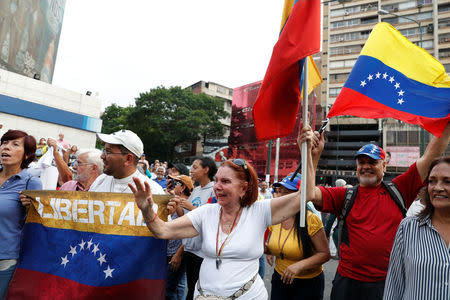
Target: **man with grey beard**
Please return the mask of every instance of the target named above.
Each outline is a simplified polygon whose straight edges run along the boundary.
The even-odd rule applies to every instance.
[[[90,149],[86,150],[81,150],[78,155],[76,160],[73,165],[73,180],[69,181],[65,183],[61,186],[60,190],[65,191],[88,191],[91,185],[99,175],[103,173],[103,162],[100,156],[101,156],[102,152],[97,149]]]
[[[340,259],[331,294],[331,300],[350,299],[382,299],[391,250],[397,229],[403,218],[403,213],[414,201],[427,176],[428,170],[432,161],[443,153],[449,142],[450,130],[449,122],[440,138],[433,137],[422,156],[404,173],[391,180],[403,199],[404,207],[394,199],[400,199],[395,193],[395,189],[388,188],[390,183],[383,182],[384,173],[386,169],[385,152],[378,145],[368,144],[358,150],[355,156],[357,168],[356,172],[359,183],[357,188],[336,187],[332,188],[322,187],[315,187],[315,173],[314,166],[316,166],[323,148],[324,140],[322,135],[319,150],[312,153],[313,163],[308,169],[307,176],[307,201],[312,201],[316,208],[324,212],[331,213],[344,220],[340,235],[342,236],[339,248]],[[312,129],[304,128],[305,132]]]

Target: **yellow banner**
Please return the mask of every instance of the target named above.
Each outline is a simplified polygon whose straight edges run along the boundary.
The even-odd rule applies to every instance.
[[[32,203],[29,210],[26,222],[39,223],[47,227],[67,229],[72,229],[80,231],[95,232],[103,234],[108,234],[138,236],[152,236],[145,223],[142,213],[135,203],[133,194],[119,193],[106,193],[90,192],[68,191],[52,191],[29,190],[22,192],[33,199]],[[153,209],[158,212],[158,217],[166,222],[168,217],[167,204],[172,195],[153,195],[152,197],[155,204]]]

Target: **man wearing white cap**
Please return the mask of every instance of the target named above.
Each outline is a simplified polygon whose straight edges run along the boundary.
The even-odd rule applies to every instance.
[[[127,183],[133,183],[132,177],[138,177],[142,182],[147,181],[151,188],[152,194],[165,194],[161,186],[141,173],[137,169],[137,165],[140,158],[143,153],[143,144],[140,138],[133,132],[129,130],[121,130],[111,134],[105,134],[97,133],[97,137],[105,143],[101,157],[104,164],[104,174],[100,175],[92,184],[89,191],[94,192],[106,192],[131,193]]]

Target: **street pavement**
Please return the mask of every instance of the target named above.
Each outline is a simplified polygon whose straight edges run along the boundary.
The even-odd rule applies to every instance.
[[[330,259],[331,260],[324,264],[325,287],[324,290],[324,298],[322,299],[326,300],[330,299],[330,296],[332,284],[333,277],[334,278],[338,263],[338,260]],[[270,300],[271,284],[271,280],[274,269],[269,265],[268,265],[266,260],[266,267],[264,279],[264,282],[268,292],[269,298]]]

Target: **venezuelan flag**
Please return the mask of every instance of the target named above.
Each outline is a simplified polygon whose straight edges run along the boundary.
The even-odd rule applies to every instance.
[[[450,119],[450,78],[446,73],[443,65],[425,50],[415,45],[389,24],[382,22],[374,27],[358,59],[340,93],[327,116],[349,115],[367,118],[394,118],[412,124],[418,124],[431,133],[439,137]]]
[[[310,55],[319,52],[321,48],[321,29],[322,13],[320,0],[285,0],[279,39],[273,49],[272,56],[255,103],[253,107],[253,117],[257,140],[266,140],[289,135],[294,127],[301,97],[303,70],[303,66],[306,60],[309,68],[308,75],[308,94],[323,81],[320,74]]]
[[[28,195],[35,198],[29,211],[23,234],[23,240],[19,262],[7,293],[7,299],[165,299],[166,241],[152,237],[131,194],[75,192],[27,191]],[[165,209],[159,209],[162,213]]]

